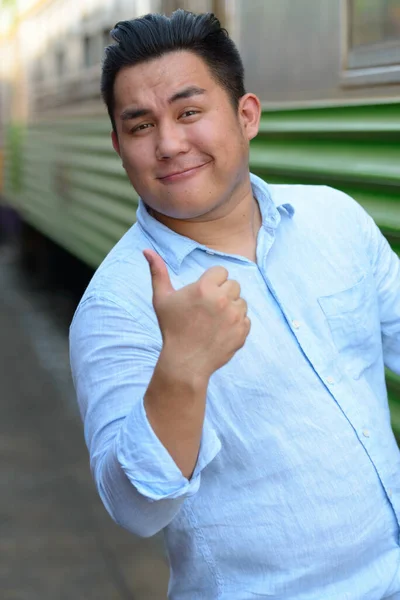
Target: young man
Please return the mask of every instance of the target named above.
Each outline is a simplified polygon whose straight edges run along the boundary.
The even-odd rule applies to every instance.
[[[141,198],[136,222],[102,263],[82,299],[71,328],[71,364],[94,476],[103,503],[115,521],[137,535],[150,536],[164,529],[171,570],[169,597],[175,600],[272,598],[290,600],[373,600],[400,598],[400,454],[391,430],[383,364],[400,374],[400,263],[370,217],[349,197],[328,187],[268,185],[248,172],[249,142],[258,132],[261,104],[254,94],[244,92],[242,63],[235,47],[214,16],[177,11],[170,17],[152,15],[118,24],[112,33],[116,44],[108,48],[103,69],[102,89],[113,127],[112,140],[131,182]]]

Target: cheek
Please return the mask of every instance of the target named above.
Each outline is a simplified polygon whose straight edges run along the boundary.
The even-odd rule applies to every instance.
[[[248,144],[246,143],[237,127],[232,127],[226,129],[224,136],[223,135],[219,141],[219,151],[220,165],[227,170],[237,169],[243,162],[248,162]]]
[[[214,128],[214,137],[215,143],[225,154],[227,160],[229,160],[236,157],[237,153],[241,151],[244,142],[243,133],[238,122],[233,118],[227,118],[221,113],[221,118]]]
[[[153,156],[147,144],[134,144],[136,145],[124,149],[124,151],[121,155],[123,165],[125,169],[130,176],[129,178],[142,179],[145,174],[151,167],[153,160]]]
[[[209,124],[199,127],[189,140],[191,146],[199,151],[212,157],[217,165],[221,168],[230,164],[235,161],[239,150],[239,142],[237,132],[232,131],[233,128],[219,125]]]

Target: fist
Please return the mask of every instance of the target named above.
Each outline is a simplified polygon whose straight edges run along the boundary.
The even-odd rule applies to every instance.
[[[244,344],[250,330],[250,321],[247,315],[247,304],[240,294],[241,290],[238,282],[228,279],[228,271],[219,265],[208,269],[197,281],[178,290],[173,288],[166,265],[161,257],[152,250],[144,250],[144,255],[150,266],[153,292],[153,304],[163,339],[163,348],[179,369],[186,369],[195,374],[207,377],[227,363]]]

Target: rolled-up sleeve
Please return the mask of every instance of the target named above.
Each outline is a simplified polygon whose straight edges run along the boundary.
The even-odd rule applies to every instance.
[[[89,450],[91,470],[100,496],[108,512],[116,522],[133,533],[146,537],[155,534],[169,524],[179,510],[184,499],[196,493],[200,486],[201,472],[213,459],[220,450],[220,442],[215,432],[205,421],[198,460],[192,478],[187,480],[154,432],[146,416],[143,399],[158,359],[161,348],[161,340],[152,324],[134,318],[126,308],[113,298],[94,295],[85,300],[77,310],[70,331],[70,350],[71,368],[79,406],[84,425],[85,439]]]

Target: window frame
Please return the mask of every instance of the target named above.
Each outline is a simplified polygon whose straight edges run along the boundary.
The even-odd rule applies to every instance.
[[[377,43],[359,46],[355,48],[351,47],[351,0],[342,0],[341,10],[342,14],[343,44],[341,83],[343,87],[354,87],[372,85],[387,85],[400,83],[400,39]]]

